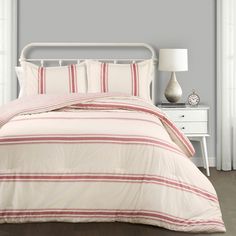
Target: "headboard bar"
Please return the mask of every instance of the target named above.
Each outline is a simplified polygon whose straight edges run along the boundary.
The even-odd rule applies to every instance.
[[[46,62],[49,61],[47,62],[66,61],[84,61],[89,59],[91,58],[75,58],[67,59],[69,58],[64,59],[60,58],[61,59],[57,58],[53,58],[49,59],[47,58],[45,59],[40,58],[36,59],[26,59],[22,61],[37,62],[38,62],[42,60]],[[123,58],[119,59],[107,58],[97,58],[93,60],[104,61],[112,61],[121,62],[134,61],[136,62],[145,60],[147,59],[141,58],[131,58],[127,59]]]
[[[20,58],[20,61],[24,61],[29,59],[26,59],[26,52],[30,49],[40,47],[104,47],[119,48],[123,48],[125,47],[130,48],[134,47],[139,48],[144,48],[148,49],[151,53],[151,57],[153,60],[157,60],[156,52],[155,51],[153,47],[148,44],[144,43],[76,43],[69,42],[61,43],[49,43],[43,42],[45,43],[31,43],[25,46],[22,50]]]

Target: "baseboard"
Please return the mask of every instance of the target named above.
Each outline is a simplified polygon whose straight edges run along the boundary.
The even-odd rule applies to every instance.
[[[191,158],[191,159],[195,165],[199,167],[203,167],[203,162],[202,157],[195,157]],[[210,157],[208,158],[209,162],[209,166],[211,167],[215,167],[216,165],[216,158],[214,157]]]

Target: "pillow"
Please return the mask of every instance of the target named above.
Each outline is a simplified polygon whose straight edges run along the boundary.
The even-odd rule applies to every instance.
[[[22,63],[24,77],[23,82],[23,88],[24,88],[22,96],[32,95],[37,94],[51,94],[74,93],[87,93],[86,67],[84,62],[79,64],[72,64],[67,66],[51,67],[40,67],[34,64],[27,62]]]
[[[19,95],[18,96],[19,98],[22,97],[23,92],[24,93],[23,78],[24,80],[23,69],[24,68],[17,66],[16,65],[15,70],[18,81],[20,89]]]
[[[135,96],[139,96],[147,100],[150,100],[150,84],[154,76],[154,71],[153,60],[146,60],[142,62],[138,63],[128,64],[122,64],[104,63],[96,61],[88,60],[86,62],[87,67],[88,87],[88,92],[100,92],[104,93],[109,92],[119,92],[129,94]]]

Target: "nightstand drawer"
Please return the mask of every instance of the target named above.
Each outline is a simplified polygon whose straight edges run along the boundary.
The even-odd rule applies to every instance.
[[[176,125],[183,133],[188,134],[204,134],[208,133],[208,129],[207,122],[175,122]]]
[[[168,116],[171,120],[176,122],[189,121],[202,121],[206,122],[208,119],[208,115],[207,110],[173,110],[175,109],[170,110],[164,109],[166,110],[163,110]]]

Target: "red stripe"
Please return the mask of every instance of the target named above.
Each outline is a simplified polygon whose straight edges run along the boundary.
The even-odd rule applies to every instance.
[[[170,216],[164,213],[156,211],[145,211],[141,210],[137,211],[127,210],[129,211],[117,209],[113,210],[92,210],[92,209],[88,211],[83,209],[77,209],[69,210],[71,209],[61,211],[53,210],[48,209],[47,211],[43,211],[39,210],[28,211],[24,210],[12,211],[0,211],[0,217],[23,217],[21,216],[30,217],[37,216],[52,217],[56,215],[59,216],[75,216],[84,217],[88,218],[101,216],[111,218],[127,217],[132,218],[137,218],[137,217],[141,218],[145,217],[146,218],[150,218],[154,220],[160,220],[169,223],[182,226],[200,225],[218,225],[224,227],[223,222],[218,220],[198,220],[192,221],[194,220],[180,219],[174,216]]]
[[[174,219],[178,219],[182,221],[195,222],[204,221],[206,220],[201,219],[195,220],[187,219],[180,217],[176,216],[166,213],[158,211],[150,210],[146,210],[142,209],[138,210],[126,209],[91,209],[85,208],[81,209],[75,208],[45,208],[35,209],[30,208],[26,209],[4,209],[0,210],[0,213],[9,212],[26,212],[37,211],[44,212],[53,211],[58,212],[58,211],[62,212],[67,211],[77,211],[96,212],[115,212],[113,211],[122,212],[137,212],[154,213],[158,213],[169,217]],[[224,223],[220,220],[214,219],[210,220],[219,223]],[[207,221],[209,221],[208,219]]]
[[[44,143],[46,144],[50,142],[51,143],[90,143],[88,144],[97,143],[104,143],[121,144],[125,145],[129,144],[142,145],[142,144],[149,145],[154,145],[158,147],[175,153],[185,157],[182,152],[181,152],[170,147],[169,146],[162,143],[151,141],[150,140],[145,142],[144,140],[129,140],[121,138],[116,138],[118,139],[112,138],[91,138],[85,137],[87,138],[65,137],[46,137],[34,138],[30,137],[32,138],[27,138],[7,139],[1,140],[1,144],[0,145],[8,145],[25,144]]]
[[[131,95],[135,94],[134,93],[134,80],[133,82],[134,78],[133,73],[133,68],[132,64],[130,64],[131,78]]]
[[[78,90],[78,86],[77,75],[77,65],[73,65],[74,70],[75,82],[75,91],[77,94]]]
[[[139,183],[143,183],[161,185],[170,187],[192,193],[196,194],[196,195],[218,203],[218,199],[214,196],[199,189],[194,188],[175,181],[171,181],[161,177],[136,176],[132,176],[124,175],[126,176],[112,175],[64,175],[63,173],[60,175],[46,175],[48,174],[42,175],[0,175],[1,182],[4,181],[38,181],[57,181],[61,182],[65,181],[86,182],[118,182]]]
[[[110,64],[106,63],[106,76],[105,80],[106,82],[105,86],[106,88],[106,92],[108,92],[108,65]]]
[[[2,216],[5,218],[24,218],[28,217],[32,219],[35,218],[54,218],[60,216],[64,218],[90,218],[98,219],[103,218],[112,219],[117,221],[121,221],[122,218],[127,219],[140,219],[158,221],[176,225],[182,227],[180,228],[181,230],[184,225],[185,227],[199,225],[201,231],[204,231],[202,226],[218,226],[223,232],[225,228],[223,224],[216,222],[205,222],[187,223],[183,223],[181,224],[177,222],[173,222],[173,220],[164,219],[164,217],[160,216],[159,217],[155,216],[148,216],[148,214],[133,214],[119,213],[118,215],[117,211],[112,214],[106,214],[101,212],[96,214],[83,214],[77,213],[73,211],[73,212],[58,213],[52,212],[48,214],[35,214],[31,215],[31,213],[29,214],[23,214],[19,215],[19,214],[11,216]]]
[[[102,92],[106,92],[106,63],[103,63],[103,76],[102,80],[103,88]]]
[[[71,83],[71,67],[72,66],[68,65],[68,72],[69,86],[69,91],[71,94],[72,91],[72,89],[71,86],[72,88]]]
[[[73,64],[68,66],[69,79],[69,83],[70,93],[76,93],[78,92],[77,81],[77,69],[76,65]]]
[[[137,77],[136,84],[136,93],[138,97],[139,95],[139,65],[140,64],[136,63],[136,73]]]
[[[180,226],[180,232],[184,226],[186,227],[190,225],[183,225],[182,225],[168,221],[168,220],[159,219],[152,217],[138,216],[140,215],[131,216],[123,214],[123,217],[120,216],[114,213],[114,216],[95,215],[91,215],[89,216],[76,214],[76,216],[73,214],[64,214],[61,218],[72,218],[72,222],[75,218],[84,219],[94,219],[94,221],[97,221],[97,219],[112,219],[109,221],[122,221],[122,218],[124,218],[126,223],[126,219],[136,219],[157,221],[163,222],[167,224],[175,224],[176,227]],[[197,231],[194,226],[195,232],[200,231],[198,232],[210,230],[208,229],[210,228],[211,230],[213,225],[214,226],[214,230],[217,231],[221,232],[225,232],[225,228],[223,224],[216,223],[212,222],[205,222],[207,223],[202,223],[198,226],[199,228]],[[55,214],[53,215],[45,215],[47,216],[42,215],[30,216],[32,215],[24,216],[11,216],[3,217],[4,222],[5,222],[5,218],[9,219],[13,218],[13,220],[18,218],[43,219],[43,221],[47,218],[52,218],[49,220],[53,220],[55,218],[55,221],[58,221],[58,217],[60,217],[61,216],[55,216]],[[193,226],[198,224],[192,224]],[[60,218],[59,219],[60,222]]]
[[[72,86],[72,93],[76,92],[75,91],[75,77],[74,72],[73,65],[71,65],[71,72]]]
[[[66,209],[68,210],[60,209],[54,209],[56,210],[47,209],[42,210],[38,209],[40,210],[30,210],[32,211],[25,210],[21,211],[21,210],[8,211],[8,210],[4,211],[0,211],[0,215],[4,214],[9,216],[12,215],[30,214],[32,215],[43,214],[47,215],[48,214],[71,214],[92,215],[112,215],[117,212],[117,215],[137,215],[135,214],[141,215],[143,214],[155,216],[164,216],[166,220],[167,219],[176,223],[194,224],[209,223],[217,223],[223,226],[223,222],[218,220],[188,220],[160,212],[156,211],[150,211],[142,210],[138,211],[126,210],[118,210],[120,209],[112,210],[95,210],[97,209],[91,210],[93,209],[89,210],[80,209],[82,210],[76,209]]]
[[[46,94],[46,67],[43,67],[43,93]]]
[[[176,153],[180,155],[184,154],[178,149],[162,140],[158,140],[155,138],[144,137],[138,136],[140,137],[134,136],[126,137],[123,135],[118,135],[112,136],[101,134],[95,134],[99,136],[88,136],[93,134],[91,134],[80,136],[79,137],[76,133],[76,137],[72,134],[69,135],[71,136],[60,134],[56,134],[61,136],[52,136],[53,134],[39,136],[39,134],[36,136],[32,135],[24,138],[24,134],[18,137],[16,136],[0,138],[0,145],[11,144],[29,143],[36,142],[41,143],[45,141],[49,142],[50,141],[54,141],[61,142],[65,141],[74,142],[85,142],[94,141],[98,142],[101,141],[105,143],[108,142],[114,143],[118,143],[118,144],[122,143],[126,144],[128,142],[134,144],[140,144],[155,145],[157,146]]]
[[[138,216],[140,215],[133,216],[131,216],[123,215],[122,219],[121,216],[117,217],[117,214],[114,213],[114,216],[108,216],[104,217],[103,215],[98,215],[94,216],[92,215],[88,217],[89,216],[80,215],[76,214],[76,218],[74,214],[68,215],[64,214],[66,215],[61,216],[62,220],[64,218],[71,218],[73,223],[75,218],[84,219],[94,219],[94,221],[97,221],[97,219],[111,219],[108,221],[122,221],[123,217],[126,223],[128,221],[125,219],[134,219],[149,220],[163,222],[166,224],[174,224],[174,223],[166,221],[168,220],[159,219],[152,217]],[[212,226],[214,226],[214,230],[217,231],[221,232],[225,232],[225,226],[217,223],[201,223],[196,230],[196,226],[194,226],[194,231],[196,232],[200,231],[199,232],[203,231],[212,230]],[[58,216],[53,215],[41,216],[40,215],[34,216],[29,215],[27,216],[12,216],[6,217],[10,220],[11,218],[15,219],[20,218],[27,218],[27,217],[31,219],[44,219],[42,220],[43,222],[46,218],[50,218],[50,222],[52,220],[58,221]],[[180,225],[176,223],[175,224],[177,228],[180,227],[179,230],[183,230],[183,225]],[[5,223],[5,216],[3,219]],[[136,221],[133,222],[136,223]],[[59,220],[60,222],[60,217]]]
[[[75,173],[55,173],[57,172],[49,173],[25,173],[27,172],[21,173],[14,173],[14,175],[11,173],[2,173],[4,172],[0,173],[0,176],[12,176],[10,175],[17,176],[27,175],[30,176],[46,176],[44,175],[51,176],[57,176],[55,175],[64,176],[64,175],[71,176],[75,175],[86,176],[86,175],[93,176],[105,176],[103,175],[110,176],[119,176],[123,177],[124,176],[138,177],[142,178],[144,177],[161,179],[162,180],[165,182],[167,181],[173,183],[175,186],[175,184],[183,186],[187,189],[193,189],[195,192],[195,190],[200,193],[218,201],[218,199],[216,195],[206,190],[199,187],[179,180],[173,179],[166,177],[158,175],[145,174],[141,174],[121,173],[95,173],[91,172]]]
[[[41,66],[40,71],[40,76],[41,84],[41,88],[40,93],[43,94],[43,69]]]
[[[126,120],[137,121],[141,121],[151,123],[159,126],[163,128],[165,128],[162,125],[154,121],[145,119],[137,118],[127,118],[109,117],[89,117],[91,116],[83,117],[58,117],[52,116],[54,117],[31,117],[25,118],[13,119],[9,121],[9,123],[14,122],[28,121],[35,120],[61,120],[59,119],[66,120],[97,120],[95,119],[100,120]]]
[[[178,151],[180,151],[181,150],[172,145],[172,143],[162,139],[159,139],[156,137],[141,135],[120,134],[114,134],[94,133],[90,133],[86,134],[86,133],[81,134],[71,133],[72,134],[58,133],[54,134],[54,133],[41,134],[37,133],[39,134],[32,134],[28,135],[28,134],[4,136],[5,137],[0,138],[0,142],[1,140],[10,139],[20,139],[23,137],[30,138],[34,137],[38,138],[43,137],[64,137],[69,138],[67,137],[72,137],[81,138],[79,137],[85,138],[92,138],[114,138],[114,139],[118,137],[118,138],[131,139],[145,139],[155,141],[157,140],[170,146]]]
[[[40,94],[44,94],[45,92],[45,81],[46,83],[45,78],[45,71],[44,67],[39,67],[38,70],[38,93]]]
[[[137,75],[136,68],[136,64],[132,64],[133,68],[133,82],[134,90],[133,95],[136,96],[137,96]]]
[[[41,86],[40,73],[40,66],[38,69],[38,94],[42,93],[40,92],[41,90]]]
[[[101,63],[100,74],[100,82],[101,92],[103,92],[103,63]]]

